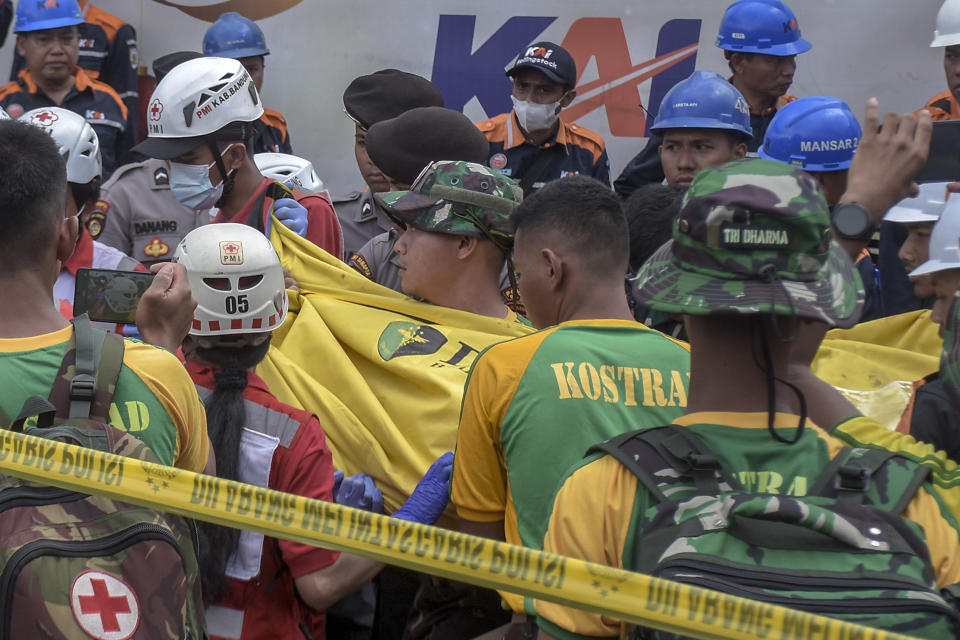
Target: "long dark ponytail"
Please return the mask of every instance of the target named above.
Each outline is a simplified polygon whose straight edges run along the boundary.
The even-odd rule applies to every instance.
[[[209,438],[216,456],[217,476],[224,479],[237,480],[241,437],[246,418],[243,394],[248,382],[247,371],[263,360],[269,348],[270,338],[256,346],[197,348],[196,353],[201,359],[218,367],[219,371],[214,374],[215,389],[205,403]],[[226,596],[227,577],[225,572],[228,561],[237,548],[240,533],[237,529],[199,522],[201,577],[205,598],[208,602],[216,602]]]

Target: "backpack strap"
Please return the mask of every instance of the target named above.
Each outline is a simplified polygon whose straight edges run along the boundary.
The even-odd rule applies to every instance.
[[[267,197],[276,200],[284,198],[292,198],[296,199],[294,192],[280,182],[274,181],[263,190],[254,202],[252,206],[247,220],[245,224],[254,228],[265,234],[263,208]]]
[[[931,472],[926,467],[888,450],[843,447],[812,485],[809,494],[832,498],[845,503],[860,505],[867,504],[898,515],[902,512]]]
[[[109,408],[123,364],[124,342],[122,337],[92,326],[89,317],[85,314],[72,320],[74,331],[69,348],[65,354],[49,398],[57,410],[58,418],[94,418],[108,423]]]
[[[718,459],[709,450],[700,439],[686,429],[675,425],[668,425],[662,427],[632,431],[591,447],[587,453],[603,452],[613,456],[631,471],[659,502],[671,501],[669,494],[680,478],[691,478],[699,494],[716,495],[741,488],[739,483],[721,467]]]

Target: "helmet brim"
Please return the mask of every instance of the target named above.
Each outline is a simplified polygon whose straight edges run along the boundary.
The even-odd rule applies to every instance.
[[[79,25],[85,23],[82,18],[61,17],[53,19],[33,22],[27,27],[15,28],[13,33],[26,33],[47,30]]]
[[[739,45],[727,43],[717,44],[719,48],[733,52],[752,53],[783,57],[801,54],[810,50],[813,45],[808,41],[802,38],[793,42],[778,44],[767,47],[758,47],[754,45]]]
[[[146,156],[158,159],[168,160],[176,158],[190,152],[203,144],[205,140],[203,137],[163,138],[151,138],[149,137],[133,147],[132,150]]]
[[[207,52],[206,55],[209,56],[222,57],[236,59],[269,55],[270,51],[265,48],[244,48],[242,49],[235,49],[228,52]]]
[[[947,270],[960,269],[960,263],[943,261],[938,259],[930,259],[907,274],[911,277],[920,276]]]
[[[661,132],[672,129],[710,129],[736,132],[741,134],[752,140],[753,136],[752,130],[748,131],[744,127],[731,123],[724,123],[715,118],[680,117],[665,119],[653,125],[650,130]]]

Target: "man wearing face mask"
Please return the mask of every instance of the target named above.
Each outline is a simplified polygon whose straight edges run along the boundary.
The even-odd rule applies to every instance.
[[[196,210],[218,207],[219,211],[212,221],[248,224],[269,235],[273,218],[335,256],[342,256],[342,235],[335,213],[327,199],[318,195],[304,195],[262,175],[254,162],[252,146],[256,131],[254,124],[263,114],[263,107],[250,75],[238,60],[206,57],[186,61],[172,69],[157,85],[147,106],[148,139],[135,147],[136,151],[151,157],[170,160],[169,183],[174,196],[184,206]]]
[[[572,174],[587,175],[609,185],[609,162],[603,139],[596,133],[579,125],[566,123],[559,117],[560,111],[572,103],[576,96],[577,68],[572,56],[556,43],[544,41],[532,44],[521,52],[515,65],[505,73],[512,81],[513,89],[511,97],[514,107],[511,111],[476,124],[490,142],[489,166],[519,182],[525,194],[531,193],[550,181]]]

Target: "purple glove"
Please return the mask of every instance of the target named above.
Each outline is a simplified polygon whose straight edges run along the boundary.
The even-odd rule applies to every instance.
[[[272,214],[285,226],[301,237],[306,237],[308,226],[308,213],[306,209],[294,199],[290,198],[283,198],[275,201],[272,210]],[[269,238],[272,224],[272,217],[268,217],[265,235]]]
[[[454,457],[453,452],[446,452],[431,465],[406,502],[392,517],[425,524],[432,524],[439,518],[449,501],[449,487]]]
[[[383,507],[383,499],[382,492],[377,488],[373,479],[367,475],[363,473],[352,476],[344,477],[343,471],[335,471],[335,501],[339,504],[376,513],[382,513]]]

